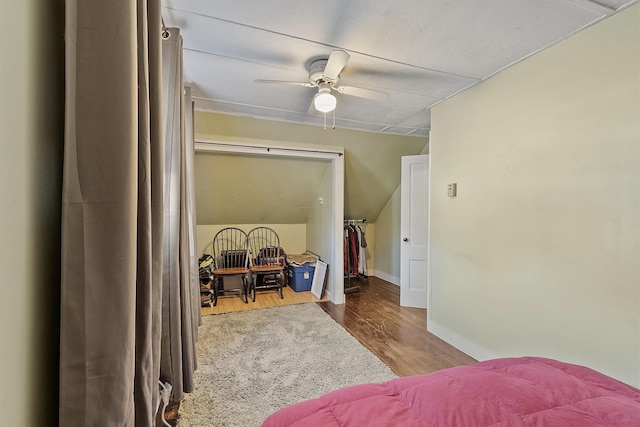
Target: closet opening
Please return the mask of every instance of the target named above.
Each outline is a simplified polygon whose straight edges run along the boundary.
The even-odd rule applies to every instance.
[[[207,158],[214,160],[218,158],[217,168],[221,169],[223,165],[233,168],[228,179],[219,179],[204,186],[200,185],[197,197],[204,197],[203,191],[209,192],[206,201],[211,204],[211,210],[224,211],[225,197],[216,198],[216,194],[224,194],[229,184],[237,185],[238,194],[226,191],[227,200],[232,197],[236,210],[233,216],[234,224],[244,223],[243,212],[252,213],[252,222],[257,223],[268,217],[268,213],[259,211],[261,201],[276,198],[281,202],[277,208],[284,215],[294,214],[287,208],[307,211],[304,227],[306,250],[319,255],[322,260],[328,264],[326,294],[329,300],[335,304],[344,304],[343,253],[344,186],[344,151],[342,147],[293,144],[234,142],[197,139],[195,144],[196,156],[196,179],[209,179]],[[300,181],[304,181],[308,192],[298,205],[281,191],[283,184],[280,172],[288,167],[295,171],[286,179],[292,187]],[[208,224],[208,220],[201,221],[201,216],[198,212],[198,249],[203,250],[207,231],[201,224]],[[231,224],[229,217],[221,220],[216,219],[216,223]],[[233,166],[242,164],[244,169]],[[270,190],[277,187],[278,192]]]

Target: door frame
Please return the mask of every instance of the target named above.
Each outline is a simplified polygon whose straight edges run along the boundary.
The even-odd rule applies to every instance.
[[[296,158],[310,158],[331,161],[332,175],[332,221],[330,233],[333,250],[328,261],[329,267],[327,296],[333,304],[345,304],[342,262],[343,258],[343,231],[344,209],[344,151],[343,147],[325,146],[318,147],[307,144],[259,144],[247,142],[235,142],[215,140],[210,140],[198,138],[195,142],[195,152],[223,152],[227,153]]]

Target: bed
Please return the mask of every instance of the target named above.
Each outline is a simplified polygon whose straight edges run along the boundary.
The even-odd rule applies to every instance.
[[[264,421],[263,427],[400,426],[496,426],[581,426],[640,426],[640,390],[585,367],[544,358],[525,357],[496,359],[475,364],[447,369],[428,374],[398,378],[384,383],[359,385],[334,391],[318,398],[301,402],[284,408],[274,413]]]

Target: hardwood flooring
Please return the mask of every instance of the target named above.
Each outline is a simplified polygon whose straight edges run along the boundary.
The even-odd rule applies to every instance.
[[[333,318],[362,344],[375,354],[399,376],[404,376],[428,373],[450,367],[473,364],[477,361],[426,331],[427,314],[425,309],[399,307],[400,287],[375,277],[370,277],[367,283],[360,280],[360,292],[346,294],[345,304],[336,305],[325,299],[320,301],[308,292],[295,292],[287,287],[283,299],[274,291],[268,290],[259,292],[255,303],[250,300],[246,305],[241,296],[235,295],[224,296],[219,298],[217,307],[202,307],[202,315],[217,314],[280,305],[307,303],[317,303]],[[170,425],[175,426],[178,410],[178,404],[172,404],[167,409],[165,416]]]
[[[346,295],[346,304],[336,305],[328,301],[317,303],[362,344],[375,354],[399,376],[406,376],[427,373],[446,368],[475,363],[474,359],[430,333],[426,331],[427,314],[425,309],[399,307],[400,287],[375,277],[370,277],[368,283],[360,283],[361,292]]]
[[[219,296],[217,305],[215,307],[207,306],[201,308],[202,315],[218,314],[255,309],[304,303],[319,302],[321,301],[311,294],[311,292],[295,292],[289,287],[285,287],[283,290],[284,299],[281,299],[277,291],[270,289],[257,291],[255,303],[249,295],[249,302],[245,304],[243,295],[233,294]],[[326,295],[322,301],[327,300]]]

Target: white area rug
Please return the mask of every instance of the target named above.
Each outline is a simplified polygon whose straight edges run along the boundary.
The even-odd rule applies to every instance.
[[[195,374],[195,390],[184,399],[179,407],[178,427],[226,426],[259,427],[263,420],[274,411],[296,402],[317,397],[332,390],[356,384],[386,381],[396,377],[389,368],[315,304],[296,305],[238,312],[204,317],[200,328],[197,352],[198,368]]]

